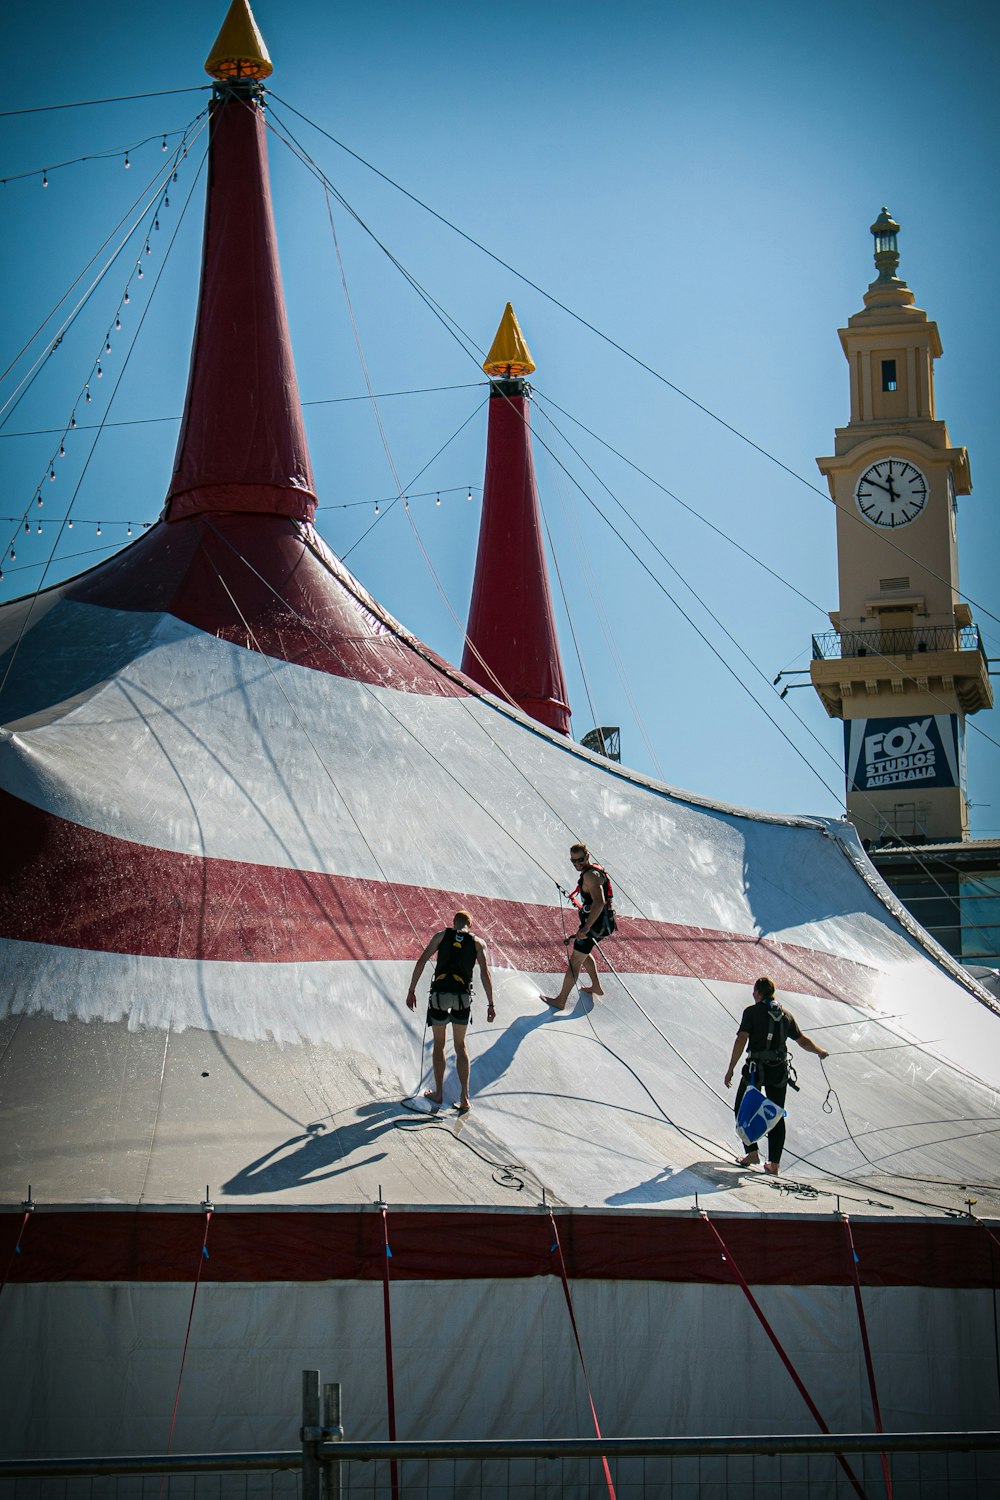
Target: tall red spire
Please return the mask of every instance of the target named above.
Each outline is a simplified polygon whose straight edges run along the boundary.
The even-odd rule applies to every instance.
[[[206,67],[218,80],[210,109],[209,173],[200,296],[185,409],[165,515],[171,522],[202,512],[236,511],[275,514],[311,520],[316,501],[284,303],[270,193],[264,114],[259,80],[272,69],[245,0],[235,0]]]
[[[483,370],[493,378],[491,384],[485,485],[476,568],[462,668],[467,675],[491,691],[510,698],[537,721],[563,734],[569,734],[570,714],[554,619],[531,446],[528,389],[524,376],[535,368],[509,302]]]

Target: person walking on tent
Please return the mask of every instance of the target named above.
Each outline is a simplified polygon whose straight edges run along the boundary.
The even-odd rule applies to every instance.
[[[767,1130],[768,1159],[764,1171],[777,1176],[786,1134],[784,1103],[788,1086],[798,1089],[786,1042],[793,1040],[802,1048],[823,1060],[829,1055],[801,1031],[794,1017],[777,1002],[774,983],[768,977],[760,977],[752,988],[754,1002],[744,1010],[724,1082],[729,1089],[737,1062],[746,1050],[746,1056],[734,1104],[738,1126],[750,1127],[741,1138],[749,1148],[737,1165],[752,1166],[759,1164],[760,1156],[755,1137]],[[761,1102],[759,1109],[750,1111],[757,1123],[741,1121],[741,1111],[747,1091],[755,1088],[778,1108],[773,1110]]]
[[[579,907],[580,929],[563,940],[565,944],[573,943],[566,974],[557,996],[540,995],[541,999],[553,1009],[562,1010],[572,989],[578,982],[581,969],[585,970],[591,981],[590,994],[598,998],[604,993],[592,954],[594,944],[613,933],[617,925],[612,903],[613,895],[611,881],[603,867],[594,862],[586,844],[576,843],[570,847],[570,860],[578,877],[578,883],[570,898]]]
[[[456,1106],[462,1115],[471,1108],[469,1096],[470,1061],[466,1043],[466,1034],[471,1015],[473,971],[478,966],[487,1001],[487,1022],[496,1020],[491,977],[483,940],[471,932],[471,918],[466,911],[455,913],[452,926],[434,934],[418,959],[411,978],[406,1004],[413,1011],[417,1005],[416,987],[427,963],[436,955],[435,971],[431,981],[427,1022],[432,1027],[433,1041],[432,1061],[434,1088],[424,1091],[424,1097],[435,1105],[442,1105],[446,1060],[446,1038],[448,1024],[452,1026],[456,1070],[460,1087],[460,1098]]]

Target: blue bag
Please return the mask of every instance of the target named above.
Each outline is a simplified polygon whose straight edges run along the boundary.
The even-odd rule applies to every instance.
[[[786,1117],[787,1111],[769,1099],[757,1088],[749,1086],[746,1090],[742,1099],[736,1123],[737,1133],[747,1147],[753,1146],[777,1124],[780,1119]]]

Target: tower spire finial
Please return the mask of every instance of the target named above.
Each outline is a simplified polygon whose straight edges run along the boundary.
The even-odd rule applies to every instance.
[[[508,301],[492,345],[482,368],[488,376],[518,378],[531,374],[536,368],[511,303]]]
[[[229,10],[204,66],[209,75],[219,81],[229,81],[241,79],[262,81],[271,75],[273,68],[268,52],[247,0],[232,0]]]
[[[877,280],[881,282],[894,282],[898,280],[896,273],[900,259],[897,243],[900,226],[891,216],[887,207],[883,206],[877,220],[869,227],[875,242],[874,261],[879,273]]]

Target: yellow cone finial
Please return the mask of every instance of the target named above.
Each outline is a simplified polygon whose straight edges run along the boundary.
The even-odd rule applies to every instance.
[[[263,80],[272,74],[273,67],[265,44],[246,0],[232,0],[227,16],[205,63],[205,71],[216,80],[244,79]]]
[[[486,375],[504,377],[520,377],[532,373],[536,368],[512,307],[508,302],[489,353],[482,367]]]

